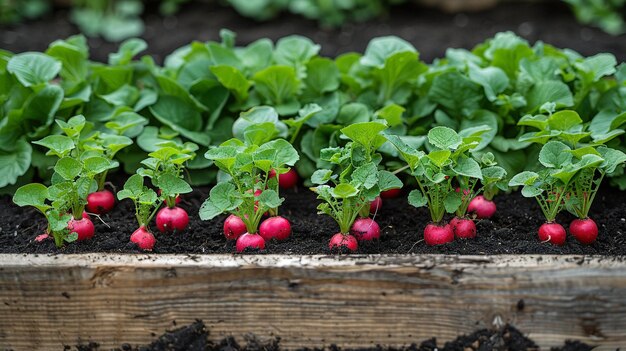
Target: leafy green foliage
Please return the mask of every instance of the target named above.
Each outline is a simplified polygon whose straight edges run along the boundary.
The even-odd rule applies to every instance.
[[[387,129],[387,125],[382,121],[356,123],[341,129],[342,134],[351,140],[343,147],[334,147],[321,150],[321,158],[332,165],[332,169],[321,169],[314,172],[310,180],[318,186],[312,189],[323,202],[317,207],[321,214],[329,215],[338,223],[341,233],[347,234],[359,214],[366,216],[369,212],[369,205],[382,191],[402,187],[402,182],[392,173],[378,168],[382,159],[380,154],[375,151],[386,141],[381,132]]]
[[[219,146],[210,149],[205,153],[205,157],[213,162],[224,175],[224,179],[212,188],[208,198],[202,205],[199,212],[201,220],[210,220],[223,213],[230,213],[242,218],[250,234],[256,233],[263,214],[271,209],[276,214],[277,209],[283,201],[279,196],[279,190],[277,177],[269,177],[272,169],[278,174],[286,173],[299,159],[299,155],[292,145],[283,139],[275,139],[275,125],[270,122],[250,123],[246,122],[238,133],[241,139],[234,138],[226,141]],[[276,113],[269,107],[258,116],[271,116]],[[256,112],[249,111],[241,116],[250,116]]]
[[[626,30],[626,26],[624,21],[623,12],[626,1],[622,0],[598,0],[594,1],[576,0],[562,0],[570,5],[579,22],[586,24],[591,24],[600,28],[606,32],[615,35],[623,34]]]
[[[428,206],[433,222],[440,223],[445,213],[456,213],[460,217],[465,215],[470,201],[485,187],[496,185],[502,188],[507,188],[502,182],[506,175],[506,171],[502,168],[497,166],[492,154],[486,153],[480,158],[470,152],[481,144],[481,135],[485,133],[486,129],[474,129],[458,133],[447,127],[440,126],[432,129],[428,132],[428,144],[431,150],[427,153],[418,150],[407,144],[403,138],[395,135],[388,135],[387,139],[398,151],[407,164],[418,185],[418,189],[411,191],[408,198],[410,204],[416,207]],[[483,186],[477,186],[480,181]]]
[[[157,149],[148,154],[148,158],[140,162],[144,167],[138,169],[136,173],[144,177],[148,177],[152,183],[160,192],[159,196],[164,200],[167,206],[171,208],[175,206],[176,202],[176,197],[180,194],[190,193],[193,189],[183,178],[186,165],[195,158],[198,147],[196,144],[189,142],[183,144],[172,141],[164,141],[156,144]]]
[[[616,128],[621,122],[602,128],[598,125],[600,119],[594,120],[598,123],[583,124],[583,120],[575,111],[563,110],[553,114],[545,115],[526,116],[520,120],[519,124],[538,129],[538,132],[528,132],[519,139],[522,140],[545,144],[538,156],[541,165],[550,169],[559,169],[559,171],[552,172],[551,176],[560,179],[566,196],[557,205],[563,205],[570,212],[582,219],[586,218],[602,180],[607,174],[611,174],[623,168],[626,161],[626,154],[619,150],[610,148],[605,145],[624,133],[623,129]],[[526,178],[517,181],[515,185],[520,185]],[[534,190],[526,190],[534,193],[538,192]]]
[[[135,214],[138,223],[140,227],[143,226],[148,227],[150,220],[154,215],[162,203],[162,199],[157,195],[155,191],[144,185],[144,177],[139,174],[135,174],[128,178],[124,185],[123,189],[118,192],[117,196],[119,200],[130,199],[134,204],[136,209]]]
[[[177,50],[167,57],[162,68],[149,57],[134,58],[147,48],[141,39],[128,40],[109,56],[108,64],[90,62],[85,37],[77,36],[52,43],[45,54],[0,55],[0,105],[3,115],[0,125],[0,156],[7,171],[0,174],[0,185],[24,184],[35,174],[49,180],[52,163],[43,146],[35,143],[29,151],[27,143],[60,133],[54,119],[63,120],[82,112],[90,126],[89,132],[116,136],[107,142],[117,148],[121,137],[133,138],[137,143],[109,153],[129,174],[144,166],[140,162],[162,142],[195,143],[199,154],[234,137],[258,145],[268,132],[268,140],[278,137],[290,140],[302,158],[295,166],[299,174],[308,179],[318,169],[330,168],[331,164],[320,156],[323,148],[344,146],[347,141],[339,130],[352,124],[384,119],[389,127],[387,134],[398,135],[410,146],[418,148],[425,142],[427,132],[437,125],[470,133],[485,129],[475,153],[492,153],[495,161],[511,175],[536,166],[534,156],[540,148],[529,139],[517,140],[520,136],[540,138],[526,122],[541,123],[539,119],[567,110],[578,112],[595,141],[623,151],[621,129],[626,120],[624,90],[626,66],[616,67],[615,57],[607,53],[585,58],[569,50],[560,50],[542,43],[531,45],[511,33],[501,33],[471,51],[450,49],[445,57],[428,66],[419,59],[419,53],[411,44],[397,37],[385,37],[372,40],[363,54],[349,52],[334,59],[319,57],[320,47],[306,38],[291,35],[275,42],[263,38],[244,47],[235,47],[235,34],[224,29],[219,42],[194,42]],[[211,184],[219,175],[206,158],[195,158],[187,164],[190,184]],[[399,169],[398,149],[386,142],[380,145],[381,167]],[[614,181],[626,188],[626,177],[620,169],[610,175]],[[242,132],[254,124],[246,139]],[[578,137],[576,130],[570,130],[571,138]],[[34,65],[23,65],[25,58]]]

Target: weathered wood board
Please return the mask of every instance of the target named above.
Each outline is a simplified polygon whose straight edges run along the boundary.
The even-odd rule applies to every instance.
[[[289,349],[334,344],[344,347],[368,347],[376,344],[398,346],[420,341],[434,336],[443,341],[501,322],[511,322],[545,348],[562,345],[565,339],[576,339],[608,349],[626,346],[626,260],[619,258],[568,256],[386,256],[236,256],[132,255],[98,254],[48,256],[2,254],[0,258],[0,349],[29,350],[51,350],[92,340],[106,349],[125,343],[145,344],[172,327],[174,319],[179,326],[201,318],[210,329],[212,340],[231,334],[241,340],[243,335],[252,332],[263,338],[280,335],[282,346]]]

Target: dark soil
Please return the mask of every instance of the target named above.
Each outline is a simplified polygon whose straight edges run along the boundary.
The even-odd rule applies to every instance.
[[[483,12],[450,14],[429,8],[421,8],[414,4],[407,4],[392,8],[388,16],[363,23],[347,24],[341,29],[320,29],[315,21],[307,20],[299,16],[284,14],[274,20],[260,23],[240,16],[231,8],[218,5],[218,1],[204,2],[193,2],[183,5],[181,10],[175,17],[165,18],[159,16],[156,8],[148,8],[145,17],[146,30],[143,37],[149,44],[148,54],[153,55],[158,62],[175,49],[192,41],[218,40],[220,29],[227,28],[237,32],[239,44],[243,45],[264,37],[275,40],[286,35],[297,34],[306,36],[322,45],[322,55],[333,56],[350,51],[363,52],[367,44],[372,38],[385,35],[397,35],[413,43],[425,61],[430,62],[435,58],[443,56],[447,47],[470,48],[501,31],[511,30],[531,41],[541,40],[559,47],[573,49],[587,56],[602,52],[614,53],[620,62],[626,61],[626,35],[615,37],[607,34],[598,29],[578,24],[568,7],[560,1],[544,1],[505,2],[492,9]],[[78,29],[68,21],[67,9],[58,9],[45,18],[8,27],[0,27],[0,48],[16,52],[45,50],[52,41],[78,33]],[[89,42],[92,52],[92,58],[98,61],[106,61],[109,53],[117,50],[117,45],[93,37]]]
[[[379,241],[361,243],[358,252],[364,254],[390,253],[394,254],[429,253],[472,255],[505,254],[569,254],[626,255],[626,193],[607,187],[600,189],[589,216],[598,223],[599,233],[597,241],[589,246],[579,244],[571,235],[563,247],[541,242],[537,239],[537,230],[544,220],[535,200],[522,197],[519,193],[498,196],[495,200],[499,210],[492,220],[477,220],[478,238],[469,240],[457,240],[449,244],[438,246],[427,246],[423,240],[423,229],[429,221],[427,208],[414,208],[408,204],[405,195],[395,199],[386,199],[376,218],[381,228],[381,237]],[[87,241],[71,243],[60,249],[56,248],[52,240],[37,242],[33,239],[45,230],[45,219],[33,208],[21,208],[12,204],[10,196],[2,196],[0,203],[0,253],[83,253],[92,252],[131,253],[139,251],[129,241],[130,234],[137,228],[132,202],[126,200],[119,203],[111,213],[102,216],[102,220],[93,218],[96,228],[96,237]],[[329,254],[328,243],[331,236],[338,231],[338,226],[330,217],[316,214],[317,201],[314,194],[305,187],[281,192],[285,199],[280,214],[292,222],[292,235],[286,242],[269,242],[262,254]],[[225,240],[222,227],[225,215],[208,222],[201,221],[197,215],[199,207],[208,196],[208,188],[196,188],[193,193],[184,196],[180,205],[190,214],[189,228],[182,233],[166,234],[156,233],[157,240],[154,253],[173,253],[208,254],[235,252],[235,242]],[[567,213],[558,216],[558,222],[566,226],[574,218]]]
[[[212,342],[209,338],[209,332],[200,320],[190,325],[167,332],[149,345],[136,347],[126,344],[115,350],[128,351],[202,351],[208,350],[223,351],[280,351],[280,338],[274,338],[267,340],[260,340],[254,335],[246,335],[245,342],[240,344],[232,337],[225,338],[218,342]],[[414,343],[406,347],[396,348],[391,348],[380,346],[365,349],[361,349],[357,351],[377,351],[388,350],[399,351],[403,350],[410,351],[533,351],[540,350],[535,343],[514,327],[508,325],[499,330],[480,329],[469,335],[463,335],[452,341],[441,344],[434,338],[424,341],[419,344]],[[593,347],[577,341],[567,341],[563,347],[552,348],[551,351],[591,351]],[[75,348],[80,351],[94,351],[99,350],[97,343],[93,342],[86,345],[80,345]],[[334,345],[312,349],[302,349],[308,351],[338,351],[343,349]]]

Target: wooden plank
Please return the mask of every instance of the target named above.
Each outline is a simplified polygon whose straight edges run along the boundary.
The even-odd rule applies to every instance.
[[[244,334],[251,332],[261,337],[280,336],[282,346],[290,349],[335,344],[343,347],[400,346],[435,336],[442,342],[497,322],[511,322],[544,347],[561,345],[565,339],[575,339],[609,348],[626,345],[626,262],[621,258],[569,256],[441,256],[434,255],[364,256],[287,256],[265,255],[248,256],[214,255],[209,256],[96,254],[47,256],[2,254],[0,258],[0,349],[47,350],[93,340],[106,349],[125,343],[144,344],[171,327],[174,319],[179,326],[200,318],[209,326],[213,340],[230,334],[241,340]]]

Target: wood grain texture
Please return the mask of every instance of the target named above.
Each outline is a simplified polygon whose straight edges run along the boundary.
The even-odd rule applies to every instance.
[[[212,340],[231,334],[240,340],[244,334],[251,332],[263,338],[280,335],[282,346],[289,349],[334,344],[344,347],[363,347],[380,345],[401,346],[436,336],[441,342],[501,322],[511,322],[545,348],[564,344],[564,339],[576,339],[608,349],[626,345],[626,261],[620,258],[569,256],[385,256],[237,256],[129,255],[99,254],[46,256],[0,254],[0,349],[31,350],[53,350],[91,340],[107,349],[124,343],[145,344],[172,327],[174,319],[179,326],[201,318],[210,329]]]

